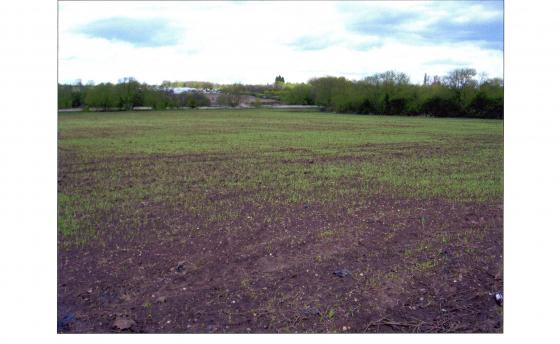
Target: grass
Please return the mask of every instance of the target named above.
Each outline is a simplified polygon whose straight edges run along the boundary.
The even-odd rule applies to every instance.
[[[267,221],[275,220],[273,209],[279,206],[294,206],[347,202],[350,210],[369,198],[378,196],[398,198],[440,199],[458,202],[501,202],[503,195],[503,122],[495,120],[454,119],[347,115],[316,112],[253,109],[249,110],[194,110],[188,111],[96,113],[59,113],[59,234],[73,242],[86,242],[101,230],[136,232],[147,226],[173,227],[178,219],[172,214],[187,213],[199,218],[198,231],[211,230],[213,223],[236,220],[248,205],[255,209],[269,209],[270,217]],[[333,234],[327,231],[321,235],[326,238]]]

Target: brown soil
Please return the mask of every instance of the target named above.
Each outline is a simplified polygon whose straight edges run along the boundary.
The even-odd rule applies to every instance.
[[[96,239],[81,247],[58,245],[58,332],[97,333],[119,332],[176,333],[378,332],[502,332],[502,308],[494,301],[494,293],[503,291],[503,212],[501,204],[456,204],[437,200],[427,201],[373,197],[357,205],[350,198],[329,206],[305,204],[290,206],[239,204],[237,218],[208,225],[200,218],[166,205],[146,203],[140,208],[150,220],[132,233],[111,231],[111,223]],[[334,273],[345,268],[350,274],[343,278]],[[274,222],[266,221],[271,211],[274,206]],[[217,194],[212,198],[228,197]]]

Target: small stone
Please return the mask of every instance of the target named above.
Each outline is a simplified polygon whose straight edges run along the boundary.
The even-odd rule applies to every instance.
[[[349,270],[345,269],[340,269],[342,270],[338,270],[333,273],[335,275],[338,277],[343,278],[348,276],[352,274],[351,273]]]
[[[503,304],[503,298],[504,300],[503,294],[498,292],[499,293],[496,293],[494,297],[496,302],[499,306],[502,306]]]
[[[343,326],[342,329],[343,331],[347,331],[347,327],[345,326]]]
[[[156,303],[165,303],[167,299],[165,296],[160,296],[156,299]]]
[[[114,328],[121,331],[130,329],[132,327],[136,324],[134,320],[126,318],[118,318],[114,321],[113,325],[113,329]]]

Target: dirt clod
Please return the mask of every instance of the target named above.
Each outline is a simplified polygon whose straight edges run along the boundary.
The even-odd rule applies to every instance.
[[[70,324],[76,320],[75,314],[71,313],[67,314],[62,318],[62,319],[57,322],[57,332],[63,332],[69,329]]]
[[[303,315],[310,316],[319,316],[321,313],[319,309],[315,307],[309,307],[307,308],[306,308],[302,311]]]
[[[180,273],[184,273],[186,270],[186,262],[184,261],[178,262],[175,268],[175,272]]]

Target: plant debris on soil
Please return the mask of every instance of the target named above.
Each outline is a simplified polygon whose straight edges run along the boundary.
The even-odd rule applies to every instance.
[[[278,333],[503,332],[503,122],[497,121],[368,116],[346,116],[314,112],[295,112],[276,110],[211,110],[201,111],[147,113],[59,114],[58,223],[58,333]]]

